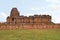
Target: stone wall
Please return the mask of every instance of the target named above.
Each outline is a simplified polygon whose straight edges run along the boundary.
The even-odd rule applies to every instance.
[[[60,28],[60,24],[48,25],[35,24],[21,24],[17,25],[0,25],[0,30],[14,30],[27,29],[55,29]]]

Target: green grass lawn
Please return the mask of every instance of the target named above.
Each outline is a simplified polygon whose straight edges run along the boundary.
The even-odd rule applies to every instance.
[[[49,29],[51,30],[44,29],[40,30],[36,29],[32,29],[34,30],[0,30],[0,40],[60,40],[60,29]]]

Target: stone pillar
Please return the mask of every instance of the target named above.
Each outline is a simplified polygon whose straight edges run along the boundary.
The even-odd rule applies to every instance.
[[[34,23],[34,17],[33,16],[29,16],[29,23]]]

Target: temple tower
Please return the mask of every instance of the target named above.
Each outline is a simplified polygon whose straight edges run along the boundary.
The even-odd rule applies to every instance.
[[[13,17],[15,17],[19,16],[19,12],[18,12],[17,8],[12,8],[10,16]]]
[[[10,16],[7,17],[7,23],[12,24],[16,24],[18,21],[19,17],[19,13],[17,9],[18,8],[12,8],[10,15]]]

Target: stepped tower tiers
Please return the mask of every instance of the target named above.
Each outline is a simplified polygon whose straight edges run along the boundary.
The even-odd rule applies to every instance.
[[[15,17],[19,16],[19,12],[18,12],[17,8],[12,8],[10,16],[13,17]]]
[[[17,8],[12,8],[10,15],[10,16],[7,17],[7,24],[31,24],[29,23],[37,24],[35,23],[42,24],[52,24],[51,20],[51,16],[49,15],[37,15],[26,17],[28,16],[23,16],[19,15],[19,10],[18,12]]]

